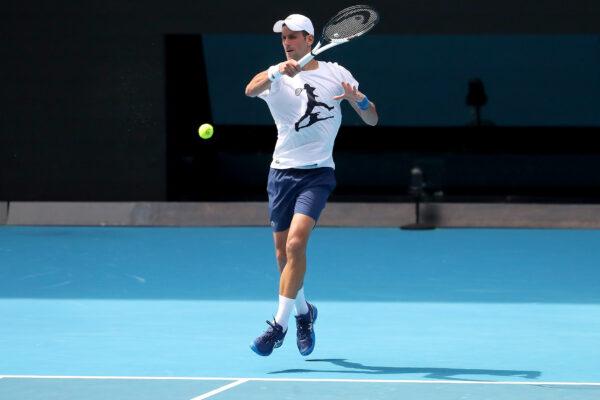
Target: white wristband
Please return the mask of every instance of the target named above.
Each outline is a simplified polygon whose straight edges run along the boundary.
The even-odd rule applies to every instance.
[[[274,65],[270,67],[269,67],[267,71],[268,77],[269,80],[273,82],[280,78],[281,76],[281,74],[279,74],[279,67],[278,65]]]

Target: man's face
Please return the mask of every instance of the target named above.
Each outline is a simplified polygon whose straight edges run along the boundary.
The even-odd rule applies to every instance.
[[[281,33],[282,43],[286,56],[288,60],[293,59],[297,61],[299,60],[310,51],[314,38],[311,34],[305,37],[302,31],[293,31],[284,25]]]

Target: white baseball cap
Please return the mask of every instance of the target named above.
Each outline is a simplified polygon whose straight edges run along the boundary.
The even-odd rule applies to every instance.
[[[292,14],[287,16],[285,20],[280,20],[275,23],[273,27],[273,31],[277,33],[282,32],[282,28],[284,24],[292,31],[305,31],[314,36],[314,30],[313,25],[310,19],[305,16],[298,14]]]

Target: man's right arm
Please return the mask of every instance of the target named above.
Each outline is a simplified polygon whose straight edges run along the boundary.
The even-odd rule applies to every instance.
[[[259,73],[250,81],[246,87],[245,92],[246,96],[255,97],[264,91],[271,88],[271,81],[269,80],[267,70]]]
[[[266,70],[257,74],[246,87],[245,92],[246,96],[255,97],[272,86],[268,76],[268,70]],[[276,66],[271,67],[279,70],[280,74],[293,77],[302,70],[297,61],[292,59],[281,63]]]

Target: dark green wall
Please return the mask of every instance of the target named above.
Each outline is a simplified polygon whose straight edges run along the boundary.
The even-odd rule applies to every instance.
[[[101,2],[43,1],[19,2],[10,0],[0,5],[0,151],[0,199],[13,200],[162,200],[178,197],[168,195],[169,179],[174,179],[168,169],[169,152],[177,149],[167,136],[167,124],[165,39],[168,35],[216,33],[268,33],[274,20],[293,12],[309,14],[318,24],[347,3],[340,1],[306,1],[298,8],[298,2],[209,2],[183,0],[131,2],[109,0]],[[458,7],[452,7],[449,2],[440,0],[414,2],[372,1],[383,15],[378,34],[444,34],[519,33],[548,34],[593,33],[598,31],[599,3],[590,1],[571,1],[566,7],[562,1],[525,4],[521,1],[485,1],[461,2]],[[198,93],[198,108],[206,107],[204,94]]]

